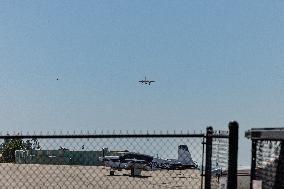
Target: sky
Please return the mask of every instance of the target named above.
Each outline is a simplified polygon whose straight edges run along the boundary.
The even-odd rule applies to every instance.
[[[250,141],[244,138],[244,131],[254,127],[283,127],[284,101],[283,95],[284,75],[284,2],[280,0],[241,0],[237,1],[219,0],[168,1],[164,0],[146,1],[131,0],[101,1],[52,1],[4,1],[0,2],[0,127],[2,131],[26,131],[135,130],[175,130],[196,131],[205,130],[207,126],[224,130],[228,129],[228,121],[237,120],[240,125],[240,150],[239,159],[247,164],[250,160],[247,154],[250,148]],[[138,83],[146,76],[156,82],[148,86]]]

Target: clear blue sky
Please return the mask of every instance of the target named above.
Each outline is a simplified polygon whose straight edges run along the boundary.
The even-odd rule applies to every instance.
[[[53,1],[0,1],[0,119],[0,129],[5,131],[90,130],[127,130],[203,130],[210,124],[216,129],[226,129],[229,120],[236,120],[240,123],[241,159],[249,152],[249,141],[243,137],[244,131],[254,127],[278,127],[284,125],[284,34],[284,2],[280,0],[202,1],[197,0],[187,1],[139,1],[132,0],[126,1]],[[150,86],[143,86],[136,81],[143,79],[145,75],[157,82]]]

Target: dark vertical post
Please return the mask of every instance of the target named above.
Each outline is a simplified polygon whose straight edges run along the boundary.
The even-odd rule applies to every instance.
[[[206,151],[205,174],[205,189],[211,189],[211,169],[212,149],[212,141],[213,129],[210,125],[210,127],[207,127],[206,140]]]
[[[227,188],[230,189],[237,189],[237,170],[238,152],[238,134],[239,126],[237,122],[235,121],[233,121],[229,123],[229,146],[228,165],[228,171]]]
[[[273,189],[277,189],[282,188],[284,187],[284,177],[283,173],[284,167],[284,141],[281,141],[280,149],[280,153],[278,159],[278,163],[276,172],[276,176],[274,185]]]
[[[202,146],[202,158],[201,173],[201,189],[203,189],[203,186],[204,182],[203,184],[204,170],[204,147],[206,143],[205,142],[205,137],[203,137]]]
[[[256,140],[252,140],[251,153],[251,168],[250,183],[250,189],[253,189],[253,180],[255,180],[255,176],[256,160],[256,156],[257,146],[257,142]]]
[[[102,157],[105,157],[105,148],[102,148]]]

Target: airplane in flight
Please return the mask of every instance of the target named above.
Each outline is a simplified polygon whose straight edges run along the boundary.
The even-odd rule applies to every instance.
[[[139,82],[143,84],[146,84],[147,86],[147,84],[151,85],[152,82],[156,82],[152,80],[147,80],[146,77],[146,75],[144,80],[140,80]]]
[[[142,170],[147,171],[152,171],[164,169],[169,170],[195,169],[198,168],[198,167],[197,163],[192,160],[191,155],[188,149],[187,145],[179,145],[178,148],[178,159],[168,159],[156,158],[152,156],[149,155],[132,152],[126,152],[120,156],[110,156],[100,157],[100,159],[104,164],[106,167],[110,167],[111,168],[110,173],[110,175],[114,175],[114,171],[116,170],[120,171],[123,169],[127,170],[131,170],[131,175],[134,176],[135,172],[139,172],[138,173],[139,176]]]

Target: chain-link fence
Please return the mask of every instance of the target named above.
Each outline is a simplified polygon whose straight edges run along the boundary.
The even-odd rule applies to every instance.
[[[211,165],[212,165],[211,169],[212,169],[211,187],[212,189],[216,189],[221,188],[222,183],[220,182],[221,176],[226,177],[224,174],[225,171],[228,170],[228,157],[229,141],[227,137],[226,136],[228,136],[228,131],[214,131],[214,133],[212,141],[212,152]],[[218,138],[221,136],[225,136],[224,138]]]
[[[284,136],[284,128],[279,128],[269,129],[265,128],[263,129],[252,129],[246,133],[246,137],[250,138],[252,141],[252,153],[251,176],[251,188],[258,187],[265,189],[277,189],[284,188],[284,148],[283,144]]]
[[[0,184],[1,188],[201,188],[202,179],[200,167],[203,167],[203,146],[204,134],[139,134],[114,135],[57,135],[7,136],[2,136]]]
[[[199,189],[220,188],[219,179],[222,175],[222,171],[227,169],[228,161],[228,133],[213,132],[213,128],[211,134],[205,133],[198,134],[168,133],[164,134],[160,133],[132,134],[127,133],[97,134],[93,134],[41,135],[4,135],[0,136],[0,149],[1,153],[0,160],[0,188],[95,188],[168,188],[188,188]]]

